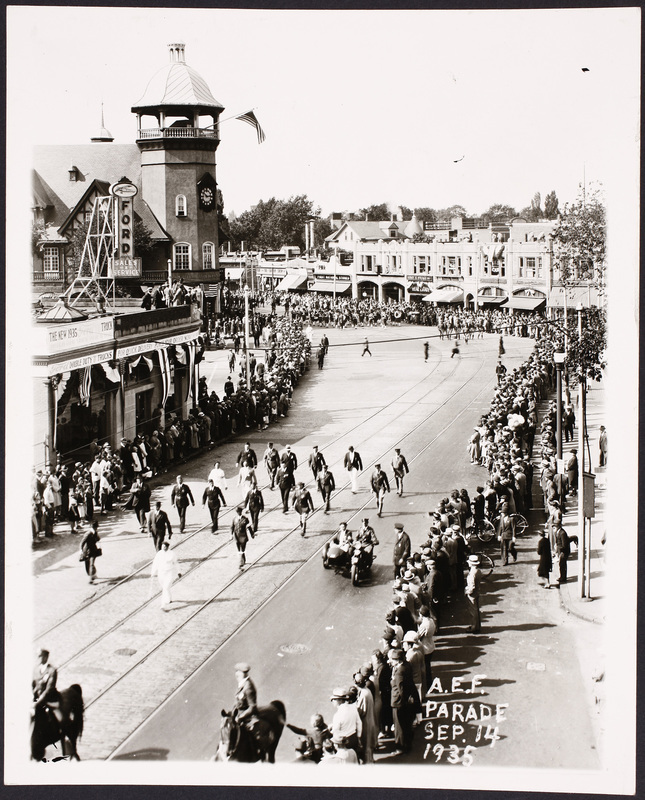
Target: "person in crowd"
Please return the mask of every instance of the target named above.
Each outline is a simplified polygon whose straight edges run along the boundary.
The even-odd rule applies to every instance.
[[[354,450],[353,446],[350,446],[344,457],[344,467],[349,472],[352,488],[352,493],[358,493],[358,473],[364,468],[360,454]]]
[[[237,549],[240,554],[239,569],[242,570],[246,563],[246,557],[245,553],[249,535],[250,534],[252,539],[254,535],[248,519],[244,514],[242,505],[236,508],[236,515],[233,520],[231,526],[231,532],[232,536],[235,541]]]
[[[171,491],[171,504],[174,505],[178,513],[180,524],[179,531],[183,534],[186,524],[186,512],[189,504],[194,507],[195,504],[191,489],[188,485],[183,483],[183,479],[181,475],[177,475],[176,482]]]
[[[381,468],[380,463],[377,463],[370,478],[370,483],[372,492],[376,500],[376,506],[378,510],[378,516],[382,516],[384,498],[386,492],[390,493],[390,485],[386,474]]]
[[[172,601],[172,595],[171,591],[173,583],[177,577],[181,577],[178,561],[174,550],[171,550],[169,540],[162,541],[161,549],[157,553],[152,563],[151,574],[151,581],[156,576],[162,591],[160,604],[163,611],[167,611]]]
[[[209,512],[211,519],[211,533],[215,534],[218,530],[218,522],[220,510],[222,506],[226,507],[226,501],[220,487],[215,485],[213,479],[209,478],[207,485],[202,496],[202,506],[208,505]]]
[[[411,543],[409,535],[404,530],[404,525],[400,522],[395,523],[396,539],[394,547],[393,559],[394,567],[394,578],[398,579],[404,570],[407,560],[411,552]]]
[[[314,480],[317,480],[318,476],[326,462],[323,454],[319,451],[318,446],[314,445],[312,452],[309,457],[308,463],[313,475]]]
[[[473,633],[479,633],[481,629],[480,604],[480,591],[482,574],[479,568],[479,556],[475,555],[470,555],[468,559],[469,570],[466,583],[465,595],[470,607],[471,617],[471,624],[468,630]]]
[[[84,563],[86,574],[88,575],[90,584],[95,583],[97,571],[95,564],[96,559],[102,555],[102,550],[99,546],[100,537],[98,533],[98,521],[93,521],[90,528],[81,541],[80,548],[81,552],[80,559]]]
[[[273,490],[275,484],[277,472],[280,465],[280,459],[279,454],[272,442],[269,442],[263,458],[264,462],[270,481],[270,489]]]
[[[599,467],[607,467],[607,451],[608,447],[607,434],[605,426],[601,424],[600,428],[599,443]]]
[[[307,520],[309,515],[314,512],[314,507],[312,498],[309,490],[305,488],[305,482],[299,481],[293,495],[293,505],[299,516],[299,524],[301,531],[301,536],[305,537]]]
[[[254,535],[257,534],[259,526],[259,514],[265,510],[264,499],[260,489],[257,485],[249,489],[244,500],[244,507],[246,512],[250,518],[251,522],[251,529]]]
[[[409,473],[409,468],[405,456],[401,454],[400,448],[395,448],[395,454],[392,460],[392,467],[398,496],[402,496],[403,492],[403,480],[405,475]]]
[[[148,529],[149,535],[153,540],[155,551],[159,551],[163,543],[166,539],[166,533],[168,542],[172,536],[172,526],[166,512],[162,509],[162,505],[160,501],[156,501],[154,509],[149,513],[148,520]]]
[[[318,490],[321,493],[323,502],[325,507],[324,512],[325,514],[329,513],[331,496],[336,487],[334,477],[326,464],[324,464],[321,471],[318,476],[317,481]]]

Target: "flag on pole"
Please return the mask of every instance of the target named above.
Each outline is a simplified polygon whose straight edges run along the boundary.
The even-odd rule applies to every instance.
[[[261,144],[266,138],[263,130],[253,111],[250,111],[236,117],[236,119],[243,121],[255,128],[257,133],[258,140],[258,144]]]
[[[91,366],[87,366],[82,374],[79,385],[79,396],[81,403],[88,407],[90,406],[91,384]]]

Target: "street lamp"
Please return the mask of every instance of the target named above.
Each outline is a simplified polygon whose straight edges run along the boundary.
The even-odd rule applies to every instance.
[[[562,459],[562,372],[565,359],[565,352],[554,352],[553,357],[555,363],[557,380],[557,408],[556,412],[557,428],[557,451],[556,453],[558,461]]]

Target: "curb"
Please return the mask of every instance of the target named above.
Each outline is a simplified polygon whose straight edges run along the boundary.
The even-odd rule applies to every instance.
[[[565,588],[563,589],[562,584],[558,586],[559,590],[560,604],[565,611],[584,621],[599,625],[603,625],[605,622],[605,617],[598,617],[582,613],[574,604],[570,592],[569,586],[567,583]]]

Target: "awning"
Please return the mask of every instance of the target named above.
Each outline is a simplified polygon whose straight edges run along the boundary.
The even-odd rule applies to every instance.
[[[334,281],[324,280],[314,280],[313,284],[308,287],[310,291],[333,293],[335,289],[337,295],[348,291],[351,287],[351,282],[336,280],[334,289]]]
[[[505,296],[479,295],[477,299],[479,305],[498,305],[505,302],[508,298]]]
[[[546,298],[542,297],[512,296],[507,299],[506,307],[512,308],[518,310],[525,310],[534,311],[541,306],[546,305]]]
[[[240,280],[241,276],[245,272],[245,268],[236,266],[220,265],[220,270],[224,273],[225,279],[236,280]]]
[[[449,290],[436,290],[427,296],[423,298],[424,302],[451,303],[459,303],[463,302],[464,296],[463,290],[447,289]]]
[[[275,291],[290,291],[298,288],[307,281],[307,271],[295,273],[287,273],[283,279],[278,284],[275,288]]]

